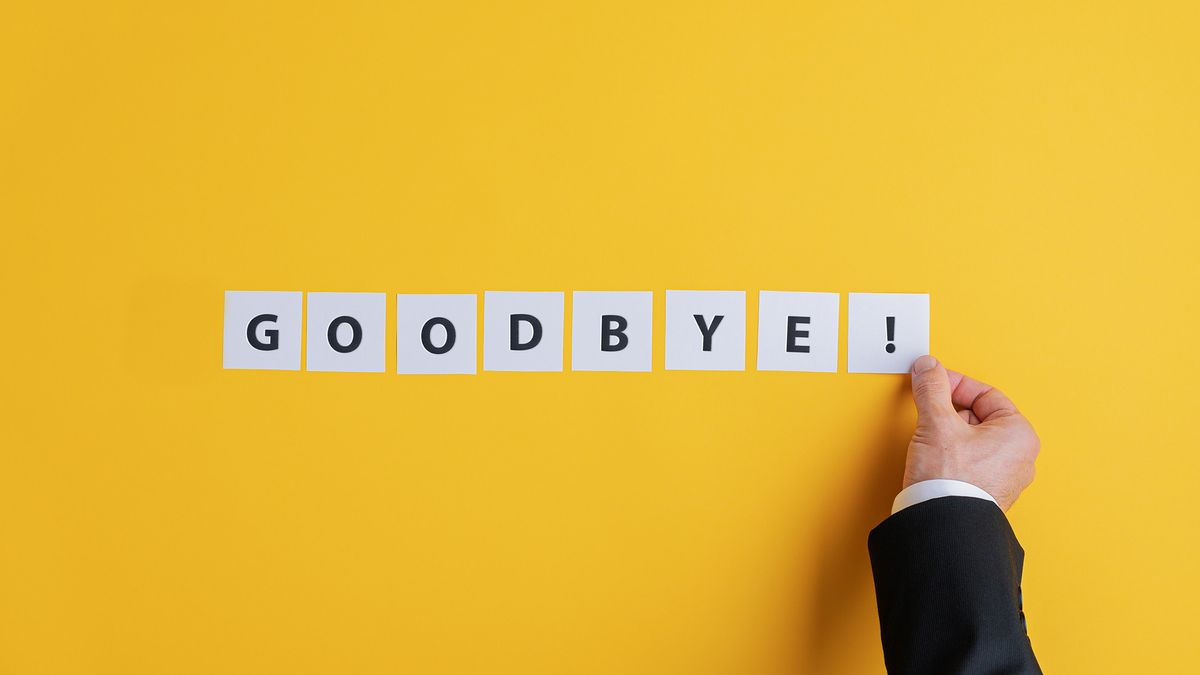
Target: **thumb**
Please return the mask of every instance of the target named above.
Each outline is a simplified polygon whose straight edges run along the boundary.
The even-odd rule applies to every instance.
[[[918,358],[912,365],[912,391],[919,418],[932,422],[945,417],[959,418],[954,408],[951,398],[952,391],[947,372],[941,363],[932,356],[925,355]]]

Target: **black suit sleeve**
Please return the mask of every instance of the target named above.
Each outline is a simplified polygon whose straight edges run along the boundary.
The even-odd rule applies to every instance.
[[[1002,511],[991,501],[968,497],[941,497],[911,506],[892,515],[869,533],[868,545],[874,577],[886,667],[891,675],[926,674],[1002,675],[1041,673],[1028,638],[1021,601],[1020,583],[1024,553]]]

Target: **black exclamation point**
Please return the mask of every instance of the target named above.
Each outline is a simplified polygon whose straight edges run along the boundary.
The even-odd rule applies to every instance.
[[[894,353],[896,348],[893,342],[894,341],[895,327],[895,317],[889,315],[886,319],[886,330],[888,342],[885,347],[885,351],[888,353]]]

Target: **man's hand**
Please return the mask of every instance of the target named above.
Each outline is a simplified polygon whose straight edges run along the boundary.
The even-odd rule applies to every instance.
[[[1031,425],[1008,398],[997,389],[945,368],[933,356],[921,356],[914,364],[912,370],[912,391],[918,414],[917,426],[908,448],[903,487],[930,479],[952,479],[966,482],[986,490],[1006,512],[1034,478],[1034,462],[1041,444]]]

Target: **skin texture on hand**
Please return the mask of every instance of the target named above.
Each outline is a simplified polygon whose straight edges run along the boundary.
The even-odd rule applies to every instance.
[[[930,479],[953,479],[970,483],[987,491],[1006,512],[1034,478],[1034,463],[1040,448],[1040,442],[1030,423],[1007,397],[997,389],[956,372],[947,370],[933,356],[923,356],[915,361],[912,370],[912,391],[918,414],[917,426],[909,445],[902,487]]]

